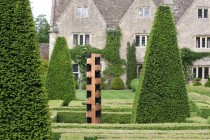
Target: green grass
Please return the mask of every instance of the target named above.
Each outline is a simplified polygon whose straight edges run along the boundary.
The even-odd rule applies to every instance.
[[[102,99],[134,99],[135,92],[134,92],[131,90],[103,90],[101,91],[102,97]],[[76,99],[79,100],[86,100],[86,90],[76,90]]]
[[[63,100],[49,100],[48,104],[50,109],[57,108],[61,107],[63,104]]]

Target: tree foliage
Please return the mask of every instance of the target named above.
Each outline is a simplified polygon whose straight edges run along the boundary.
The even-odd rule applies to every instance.
[[[36,34],[37,39],[39,43],[49,43],[49,33],[48,33],[50,29],[50,26],[46,18],[46,15],[40,15],[36,18],[35,18]]]
[[[36,33],[31,11],[29,0],[19,1],[21,0],[0,0],[0,37],[0,98],[0,139],[3,140],[13,140],[11,139],[24,140],[51,139],[51,135],[50,118],[48,107],[48,102],[46,94],[43,92],[41,80],[40,75],[40,64],[38,48],[36,41],[35,33]]]
[[[133,42],[131,46],[129,42],[127,45],[127,58],[126,73],[127,78],[126,83],[126,85],[130,88],[131,88],[130,85],[132,80],[136,78],[137,78],[137,67],[136,52],[136,48],[134,43]]]
[[[132,121],[138,123],[147,123],[180,122],[185,121],[185,117],[189,117],[189,107],[187,93],[185,85],[180,56],[177,41],[177,36],[176,29],[169,6],[159,6],[157,10],[152,29],[148,43],[145,57],[145,61],[143,67],[139,85],[138,90],[137,88],[136,93],[133,110]]]
[[[47,91],[49,95],[48,95],[50,99],[59,99],[64,100],[64,105],[68,105],[68,104],[71,100],[75,99],[75,87],[74,78],[72,70],[71,58],[70,55],[67,45],[67,43],[64,37],[58,37],[56,40],[56,41],[52,55],[50,60],[47,74],[46,79],[46,85]]]

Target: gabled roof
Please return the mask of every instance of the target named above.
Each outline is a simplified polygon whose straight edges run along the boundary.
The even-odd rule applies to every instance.
[[[104,18],[107,24],[107,27],[110,27],[118,25],[118,24],[122,18],[128,10],[131,5],[132,4],[134,0],[93,0],[96,6],[97,7],[101,14]]]
[[[107,27],[110,27],[118,25],[120,21],[128,10],[129,10],[129,8],[135,0],[93,0],[94,3],[105,20],[107,24]],[[172,6],[171,4],[173,11],[176,24],[180,19],[185,13],[195,0],[174,0],[174,4]],[[57,21],[63,13],[67,8],[72,0],[53,0],[55,1],[53,9],[52,8],[53,14],[52,12],[53,16],[52,17],[53,25],[55,25]],[[162,5],[164,2],[164,0],[153,0],[156,5]]]
[[[53,14],[52,12],[53,15],[52,16],[53,20],[52,18],[53,23],[51,24],[55,25],[58,19],[60,18],[64,11],[65,11],[72,0],[54,0],[55,3],[54,4],[52,8],[53,8],[52,10]]]

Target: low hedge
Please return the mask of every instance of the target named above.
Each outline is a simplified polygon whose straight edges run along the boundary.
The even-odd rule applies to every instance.
[[[210,115],[210,109],[204,108],[206,109],[202,108],[201,109],[200,108],[201,112],[200,116],[207,119]]]
[[[52,140],[60,140],[61,136],[61,133],[52,133]]]
[[[210,79],[208,79],[208,80],[204,85],[204,87],[210,87]]]
[[[58,112],[57,115],[57,122],[60,123],[86,123],[86,112],[76,111],[78,112],[74,111],[76,112],[71,111],[73,112]],[[105,123],[116,123],[123,124],[130,123],[131,115],[131,113],[115,113],[109,112],[103,113],[102,111],[102,122]]]
[[[132,110],[132,108],[126,107],[117,107],[115,108],[111,107],[107,107],[103,106],[103,112],[131,112]],[[86,107],[84,106],[82,107],[66,107],[58,108],[54,108],[54,110],[59,110],[60,112],[63,111],[86,111]]]
[[[52,124],[53,129],[62,128],[75,128],[96,129],[104,129],[111,130],[109,129],[120,130],[199,130],[210,129],[210,125],[206,124],[196,123],[162,123],[144,124],[92,124],[92,125],[84,123],[85,124],[71,123],[66,124],[64,123],[56,123]]]

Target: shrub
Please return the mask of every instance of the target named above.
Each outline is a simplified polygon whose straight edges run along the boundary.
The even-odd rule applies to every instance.
[[[204,85],[204,87],[210,87],[210,78],[208,78],[208,80]]]
[[[126,71],[127,80],[126,78],[126,84],[130,89],[131,84],[130,86],[131,81],[137,77],[137,73],[136,72],[137,68],[136,63],[137,65],[136,54],[136,48],[134,43],[133,42],[131,46],[130,43],[127,43],[127,58]]]
[[[194,83],[193,81],[193,86],[202,86],[202,84],[200,82],[201,79],[199,78],[195,78]]]
[[[139,79],[133,79],[130,84],[131,89],[134,91],[136,91],[137,87],[138,87]]]
[[[196,115],[200,115],[201,113],[201,112],[197,105],[196,104],[193,100],[189,99],[190,112],[194,112]]]
[[[73,76],[71,60],[69,52],[67,45],[67,43],[64,37],[58,37],[56,40],[55,46],[50,60],[49,65],[48,72],[46,78],[46,87],[49,95],[48,95],[51,100],[55,100],[59,99],[64,100],[64,104],[65,106],[68,105],[71,100],[75,99],[75,89],[74,76]]]
[[[39,56],[38,45],[35,38],[36,33],[29,0],[22,0],[24,1],[16,0],[8,0],[10,1],[1,0],[0,5],[0,37],[0,105],[0,140],[21,140],[50,139],[51,137],[50,116],[48,106],[48,101],[47,96],[43,91],[41,79],[40,74],[40,67],[41,65]]]
[[[121,90],[125,88],[125,86],[123,80],[119,77],[115,77],[111,82],[111,89],[117,90]]]
[[[79,85],[78,81],[75,80],[75,89],[79,89]]]
[[[81,85],[82,89],[82,90],[86,90],[86,87],[87,83],[86,82],[82,82],[82,87]]]
[[[153,25],[148,42],[143,68],[141,74],[139,85],[137,89],[135,98],[134,102],[133,111],[132,121],[136,123],[153,123],[176,122],[180,122],[185,121],[186,118],[190,116],[188,98],[185,85],[184,76],[183,74],[181,60],[178,47],[176,29],[169,6],[158,6],[157,10]]]

